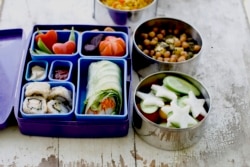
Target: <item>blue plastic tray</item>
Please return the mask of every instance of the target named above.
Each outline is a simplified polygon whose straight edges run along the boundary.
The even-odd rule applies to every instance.
[[[87,120],[77,120],[75,115],[71,120],[62,120],[32,119],[23,117],[20,111],[21,96],[22,88],[27,82],[25,78],[25,71],[27,67],[27,63],[32,60],[29,50],[31,43],[32,34],[38,29],[43,30],[56,29],[54,30],[70,29],[74,26],[74,29],[80,33],[94,29],[102,30],[107,27],[111,27],[117,31],[125,32],[129,36],[129,28],[125,26],[115,26],[97,25],[35,25],[28,38],[25,48],[24,55],[20,56],[22,60],[21,62],[18,76],[19,76],[16,92],[15,109],[15,116],[17,120],[18,125],[21,132],[26,135],[44,136],[57,137],[93,137],[97,138],[108,137],[121,137],[127,135],[129,128],[129,116],[130,108],[128,108],[129,94],[130,85],[131,79],[130,75],[131,69],[131,62],[130,56],[123,60],[127,62],[128,66],[124,72],[127,76],[123,83],[124,87],[124,91],[125,98],[124,109],[123,113],[125,113],[123,118],[118,121],[106,121],[102,119],[93,121],[91,121],[91,118]],[[71,81],[74,85],[76,89],[78,85],[77,72],[77,63],[73,60],[67,60],[72,61],[73,65],[72,72]],[[49,69],[51,66],[51,62],[49,62]],[[47,75],[47,79],[49,82],[49,78]],[[18,57],[18,54],[14,55]],[[77,92],[74,93],[77,94]]]

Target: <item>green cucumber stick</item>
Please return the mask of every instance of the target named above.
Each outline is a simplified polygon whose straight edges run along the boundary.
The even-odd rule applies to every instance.
[[[72,27],[71,30],[70,35],[68,41],[72,41],[75,42],[75,38],[74,27]]]
[[[51,50],[44,44],[41,38],[39,38],[37,44],[39,49],[44,52],[49,54],[53,54]]]

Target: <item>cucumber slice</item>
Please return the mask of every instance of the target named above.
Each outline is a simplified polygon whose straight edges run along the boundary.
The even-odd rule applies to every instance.
[[[183,96],[177,99],[177,105],[181,107],[185,107],[186,105],[186,103],[184,103],[185,99],[188,99],[188,96]]]
[[[158,106],[154,105],[145,105],[143,102],[143,100],[140,104],[140,107],[143,112],[147,114],[151,114],[157,111],[158,110]]]
[[[171,126],[169,127],[180,128],[180,124],[177,122],[171,122]]]
[[[163,84],[170,89],[177,92],[185,94],[188,94],[189,91],[191,91],[197,96],[201,95],[200,94],[200,91],[193,85],[187,81],[181,78],[174,76],[168,76],[163,79]]]

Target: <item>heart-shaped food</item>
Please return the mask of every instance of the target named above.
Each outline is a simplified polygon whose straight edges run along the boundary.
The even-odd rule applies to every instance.
[[[52,47],[53,52],[56,54],[71,54],[75,52],[76,48],[76,43],[73,41],[68,41],[64,43],[55,43]]]
[[[52,48],[53,44],[57,42],[58,39],[57,34],[55,30],[50,30],[45,33],[41,33],[43,32],[38,31],[38,35],[36,35],[35,40],[37,43],[40,37],[40,39],[41,39],[44,44],[45,44],[48,49],[52,50]]]

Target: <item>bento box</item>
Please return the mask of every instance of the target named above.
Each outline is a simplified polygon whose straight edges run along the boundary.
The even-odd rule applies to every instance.
[[[127,135],[129,127],[129,109],[128,105],[131,79],[130,75],[131,71],[131,60],[129,52],[129,43],[128,38],[130,35],[129,28],[125,26],[85,25],[71,25],[35,25],[32,30],[27,39],[25,39],[22,29],[9,30],[4,40],[12,40],[15,45],[18,41],[20,47],[14,57],[18,57],[17,61],[13,62],[15,66],[13,72],[3,73],[6,77],[6,84],[12,85],[13,92],[8,93],[7,101],[15,103],[7,106],[1,110],[7,110],[6,118],[1,124],[4,128],[6,125],[6,121],[14,105],[14,113],[20,130],[22,134],[27,135],[57,137],[94,137],[98,138],[103,137],[121,137]],[[86,56],[81,53],[82,49],[82,35],[84,32],[95,33],[98,31],[110,35],[116,34],[120,37],[125,40],[126,53],[125,57],[121,56],[111,57],[113,56],[91,55]],[[99,62],[104,63],[107,68],[106,72],[100,73],[98,79],[94,78],[95,82],[91,82],[94,75],[92,65]],[[108,81],[102,78],[108,77],[112,78],[107,85],[103,84]],[[62,49],[62,45],[68,45],[69,50]],[[13,49],[6,47],[4,52],[8,51]],[[54,41],[54,44],[48,44],[48,41]],[[0,60],[2,69],[4,60]],[[113,32],[106,32],[106,27]],[[51,32],[52,37],[45,36]],[[9,67],[3,67],[3,72]],[[9,81],[9,74],[13,80]],[[110,68],[112,65],[117,71]],[[93,83],[97,83],[95,88]],[[97,87],[99,92],[95,91]],[[23,42],[26,42],[24,47]],[[6,100],[1,101],[6,102]]]

